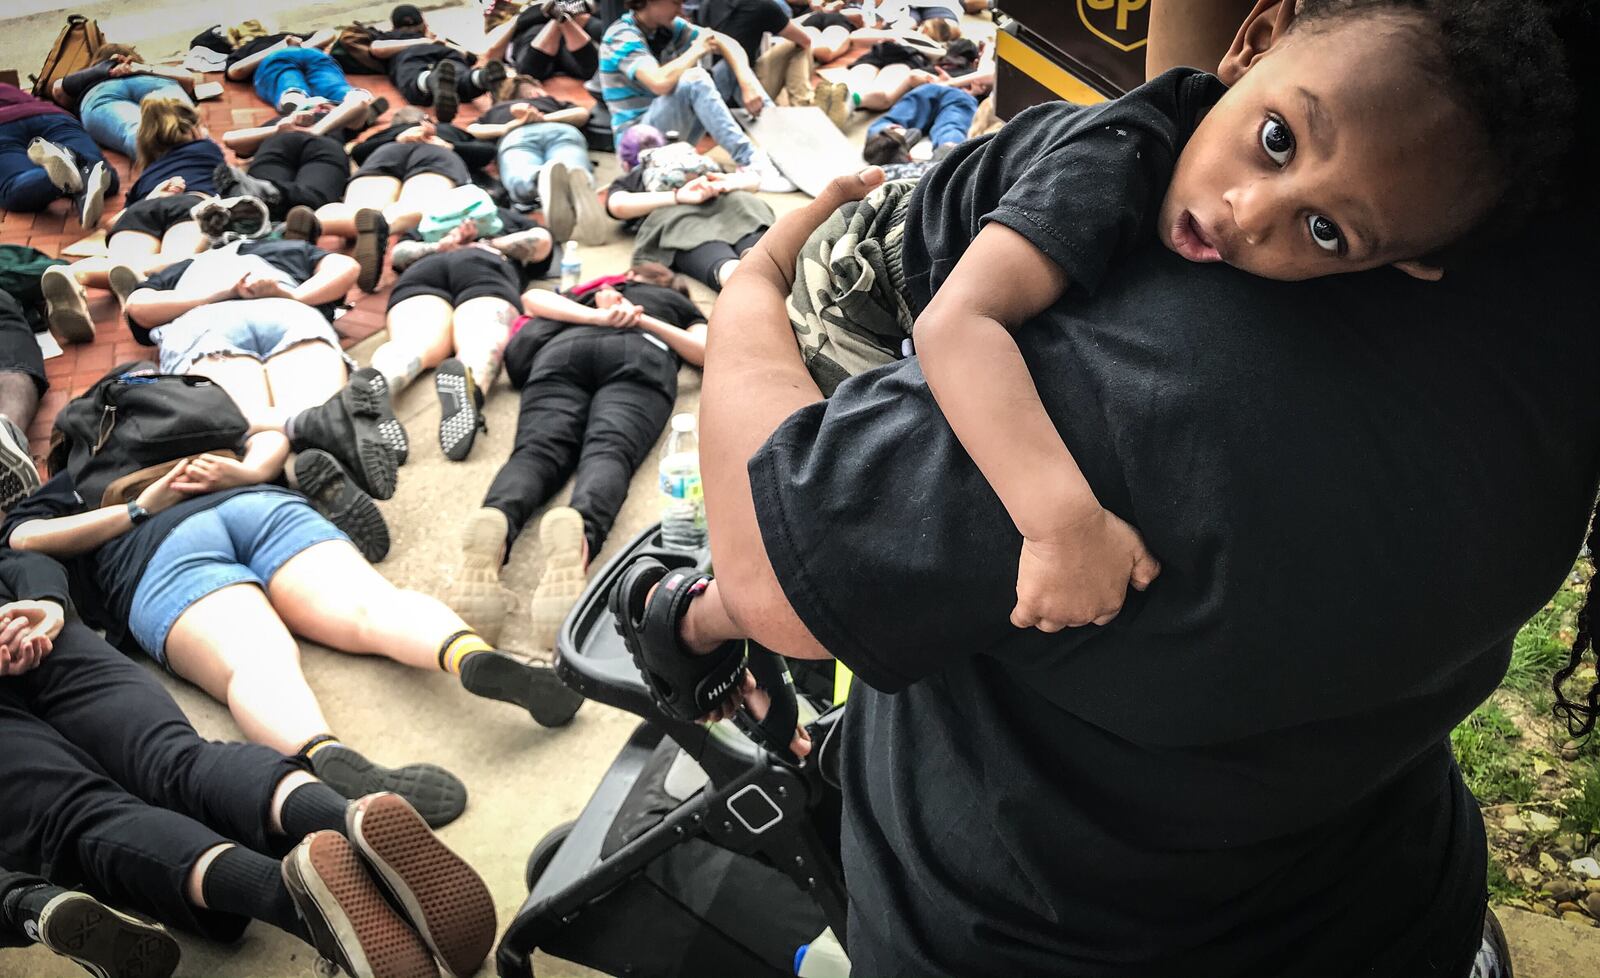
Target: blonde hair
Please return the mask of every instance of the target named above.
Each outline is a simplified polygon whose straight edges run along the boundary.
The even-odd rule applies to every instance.
[[[934,17],[924,21],[918,28],[921,33],[941,43],[949,43],[962,37],[961,29],[958,23],[947,18]]]
[[[154,95],[143,99],[136,144],[137,152],[135,164],[137,169],[145,168],[176,147],[200,138],[202,125],[198,111],[192,105],[175,98]]]
[[[119,43],[106,43],[99,46],[93,53],[93,58],[95,63],[103,62],[119,55],[128,57],[137,62],[143,61],[136,49],[131,45]]]

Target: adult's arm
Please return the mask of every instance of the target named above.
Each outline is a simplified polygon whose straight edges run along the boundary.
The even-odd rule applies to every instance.
[[[778,33],[777,37],[787,40],[795,44],[803,50],[810,50],[813,44],[811,36],[797,21],[791,21],[783,30]]]
[[[259,64],[268,56],[291,46],[287,37],[272,45],[258,51],[228,66],[225,71],[225,76],[231,80],[242,81],[251,78]]]
[[[197,79],[194,74],[184,69],[176,67],[143,65],[135,65],[134,74],[142,74],[169,79],[177,82],[191,98],[195,97]]]
[[[340,254],[327,254],[319,261],[311,278],[291,290],[291,297],[307,305],[318,306],[341,300],[355,284],[359,274],[359,263],[351,256]]]
[[[139,288],[129,296],[125,310],[130,320],[139,327],[150,330],[170,322],[192,309],[215,302],[239,298],[239,287],[245,276],[237,280],[223,284],[213,291],[192,293],[174,289]]]
[[[693,188],[703,181],[698,179],[672,191],[612,191],[607,196],[606,207],[611,216],[619,220],[631,220],[643,217],[659,209],[679,205],[699,205],[721,193],[721,188],[714,188],[704,193]]]
[[[829,654],[798,616],[778,580],[764,544],[752,493],[748,463],[784,421],[797,411],[822,399],[821,393],[801,359],[785,307],[798,254],[811,232],[847,201],[860,199],[883,180],[883,172],[873,167],[861,176],[836,179],[813,202],[781,219],[760,238],[730,278],[711,316],[700,414],[702,431],[702,474],[707,504],[708,533],[722,597],[730,617],[755,641],[794,658],[826,658]]]
[[[633,71],[633,79],[653,94],[659,96],[669,94],[674,91],[682,75],[693,67],[712,50],[715,43],[711,32],[705,31],[693,40],[686,50],[675,58],[663,64],[647,58],[641,58]]]
[[[681,359],[693,366],[703,368],[705,361],[705,344],[708,328],[706,323],[695,323],[683,330],[650,316],[646,315],[641,317],[637,328],[663,342]]]
[[[389,60],[395,55],[408,48],[439,43],[434,39],[426,37],[417,38],[382,40],[374,40],[369,48],[373,56],[381,60]]]
[[[59,557],[70,557],[90,552],[108,541],[125,533],[133,527],[127,505],[113,505],[74,515],[32,520],[21,524],[12,531],[9,544],[13,549],[40,553]],[[188,459],[178,461],[160,480],[143,490],[136,502],[152,514],[160,512],[186,497],[172,488],[172,483],[186,470]]]

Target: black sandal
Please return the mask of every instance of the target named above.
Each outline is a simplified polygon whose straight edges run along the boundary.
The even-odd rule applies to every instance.
[[[745,641],[727,641],[707,655],[694,655],[679,641],[679,629],[689,601],[700,593],[712,576],[692,569],[670,569],[653,558],[643,557],[625,569],[609,600],[616,627],[658,705],[670,718],[692,722],[716,710],[743,680],[746,668]]]

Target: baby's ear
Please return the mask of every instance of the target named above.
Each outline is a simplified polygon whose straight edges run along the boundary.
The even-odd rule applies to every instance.
[[[1424,281],[1433,282],[1440,281],[1444,276],[1444,269],[1421,261],[1407,260],[1392,263],[1392,267],[1411,277]]]

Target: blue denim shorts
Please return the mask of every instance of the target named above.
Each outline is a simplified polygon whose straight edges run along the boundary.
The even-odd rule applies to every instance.
[[[287,561],[314,545],[331,540],[348,541],[348,537],[315,511],[303,498],[288,491],[265,489],[233,495],[218,505],[184,519],[167,536],[148,563],[134,593],[129,620],[130,631],[147,654],[166,666],[165,643],[171,628],[187,609],[209,594],[235,584],[252,583],[263,588]]]
[[[342,352],[337,333],[317,309],[287,298],[261,298],[213,302],[190,311],[151,332],[159,345],[160,368],[166,373],[204,373],[203,359],[213,356],[250,357],[263,362],[292,347],[307,342],[323,342]],[[346,362],[353,368],[355,364],[345,355]]]

